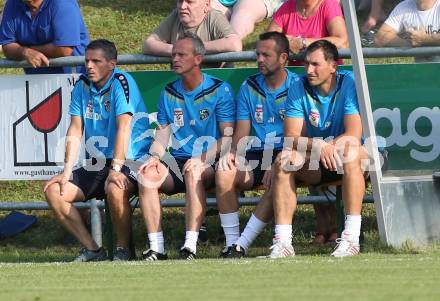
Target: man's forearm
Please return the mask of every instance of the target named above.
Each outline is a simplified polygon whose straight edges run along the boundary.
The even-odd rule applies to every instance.
[[[3,45],[3,51],[6,57],[6,58],[14,60],[23,60],[25,59],[24,52],[26,47],[24,47],[20,45],[17,43],[11,43],[9,44]]]
[[[172,44],[169,44],[158,39],[153,38],[149,37],[144,41],[142,50],[144,54],[162,56],[171,56],[172,48]]]
[[[29,46],[31,47],[30,48],[40,52],[44,54],[46,57],[51,58],[62,57],[67,56],[71,56],[73,52],[73,48],[68,46],[56,46],[51,43],[47,43],[49,44]]]
[[[230,52],[241,51],[242,49],[242,43],[240,38],[238,35],[235,35],[216,40],[203,42],[207,53],[213,53]]]

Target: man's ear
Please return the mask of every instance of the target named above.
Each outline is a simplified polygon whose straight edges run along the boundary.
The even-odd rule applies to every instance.
[[[200,66],[202,64],[204,56],[200,54],[199,54],[195,56],[196,64]]]
[[[283,65],[285,65],[287,63],[289,54],[284,52],[280,54],[280,59]]]

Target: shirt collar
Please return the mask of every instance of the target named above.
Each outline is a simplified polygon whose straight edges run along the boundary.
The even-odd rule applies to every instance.
[[[24,11],[26,15],[31,18],[31,13],[29,8],[26,4],[26,3],[21,0],[17,0],[19,8],[20,8]],[[46,9],[50,0],[43,0],[43,2],[37,14],[37,16],[41,12]]]
[[[115,73],[119,72],[119,70],[116,66],[108,80],[105,84],[100,90],[96,90],[96,88],[92,82],[90,82],[90,86],[93,93],[99,94],[103,94],[108,90],[112,83],[114,79],[115,75]]]

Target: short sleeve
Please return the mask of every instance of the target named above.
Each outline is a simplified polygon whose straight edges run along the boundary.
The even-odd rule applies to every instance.
[[[272,18],[275,23],[280,27],[281,27],[283,32],[285,32],[288,25],[287,23],[289,19],[289,14],[293,12],[288,8],[294,5],[294,4],[292,0],[288,0],[282,4],[278,10],[274,13]]]
[[[4,9],[0,27],[0,45],[4,45],[12,43],[17,41],[16,34],[16,30],[13,16],[13,12],[14,8],[13,5],[13,1],[8,1],[5,6]]]
[[[82,107],[82,95],[83,83],[80,79],[75,85],[74,88],[71,93],[71,100],[69,108],[69,114],[72,116],[83,116]]]
[[[348,115],[359,114],[359,109],[358,100],[354,79],[352,75],[350,75],[347,79],[348,82],[343,84],[347,84],[347,87],[343,89],[346,91],[344,102],[344,115]]]
[[[301,80],[294,80],[290,86],[285,106],[286,106],[286,117],[291,118],[304,118],[305,112],[303,104],[304,88]]]
[[[177,12],[176,10],[173,10],[173,12],[165,18],[153,32],[153,34],[157,35],[160,40],[167,43],[171,43],[172,38],[171,40],[172,27],[173,25],[176,21],[178,17]]]
[[[223,14],[216,11],[212,11],[211,16],[213,22],[212,26],[213,24],[214,40],[223,38],[236,34],[235,30],[232,27],[227,19]]]
[[[166,108],[165,105],[166,100],[165,97],[165,91],[163,90],[160,95],[160,98],[158,104],[157,121],[159,125],[167,125],[171,122],[168,121]]]
[[[220,88],[221,97],[218,103],[217,102],[216,110],[217,120],[220,122],[235,122],[235,106],[232,88],[229,84],[225,83],[224,82]]]
[[[324,4],[325,5],[324,10],[324,20],[326,25],[327,25],[336,17],[342,17],[343,19],[343,15],[342,11],[341,6],[336,0],[326,0]]]
[[[78,5],[76,1],[70,1],[55,1],[52,22],[53,30],[54,34],[54,38],[52,43],[56,46],[77,46],[81,44],[81,38],[80,40],[82,19],[80,10]]]
[[[251,113],[249,107],[249,97],[247,85],[247,81],[245,81],[241,86],[236,98],[237,108],[237,120],[251,120]]]
[[[403,27],[403,19],[405,14],[404,13],[402,8],[403,4],[403,2],[397,5],[392,11],[388,17],[385,22],[385,24],[389,25],[390,27],[398,33],[402,31]]]

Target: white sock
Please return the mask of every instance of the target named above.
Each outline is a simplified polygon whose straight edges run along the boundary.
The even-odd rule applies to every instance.
[[[222,228],[223,228],[225,236],[226,242],[226,246],[231,246],[236,242],[240,235],[239,230],[239,211],[225,214],[219,214]]]
[[[276,226],[275,224],[275,240],[278,240],[282,242],[283,243],[291,245],[292,243],[292,225],[290,224],[285,224],[281,225],[277,224]]]
[[[197,243],[199,232],[193,231],[186,231],[186,233],[184,247],[189,248],[195,255],[197,247]]]
[[[245,228],[238,240],[234,243],[242,247],[246,250],[248,250],[248,249],[251,244],[255,239],[262,231],[267,224],[259,219],[253,214],[252,215]]]
[[[164,238],[162,230],[161,232],[148,233],[148,236],[150,249],[154,251],[159,253],[164,254]]]
[[[345,225],[343,233],[344,237],[348,238],[351,242],[358,243],[359,243],[360,230],[361,226],[361,215],[347,215],[345,221]]]

